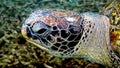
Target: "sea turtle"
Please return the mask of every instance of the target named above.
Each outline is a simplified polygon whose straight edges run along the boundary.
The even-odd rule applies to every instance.
[[[88,12],[82,13],[78,13],[70,11],[60,10],[39,9],[38,9],[30,14],[30,15],[23,24],[22,26],[22,30],[21,30],[23,37],[24,37],[30,42],[36,45],[40,48],[46,51],[55,56],[67,58],[85,58],[91,61],[105,65],[110,66],[115,66],[120,67],[120,56],[119,56],[112,50],[110,42],[110,24],[109,19],[107,16],[98,14],[96,13]]]

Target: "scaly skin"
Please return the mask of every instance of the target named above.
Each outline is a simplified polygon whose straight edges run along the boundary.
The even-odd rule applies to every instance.
[[[96,13],[88,12],[79,14],[74,12],[62,10],[36,10],[31,14],[23,24],[22,29],[22,35],[30,42],[36,45],[40,48],[46,51],[55,56],[67,58],[75,57],[78,58],[85,58],[91,61],[105,65],[110,66],[120,67],[120,61],[119,57],[115,54],[111,47],[110,42],[110,34],[109,29],[110,27],[109,20],[106,16],[97,14]]]

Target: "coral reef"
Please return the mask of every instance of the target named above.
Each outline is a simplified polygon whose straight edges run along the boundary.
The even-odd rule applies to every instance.
[[[32,44],[29,43],[22,37],[21,32],[21,28],[22,24],[24,21],[28,16],[31,12],[39,8],[46,9],[61,9],[70,10],[78,12],[83,12],[87,11],[98,12],[102,10],[103,8],[108,2],[104,0],[96,0],[98,1],[91,0],[87,1],[79,0],[74,1],[76,0],[0,0],[0,68],[14,68],[12,67],[19,68],[36,68],[38,67],[49,68],[51,67],[56,68],[60,67],[59,68],[65,67],[63,68],[104,68],[105,66],[88,61],[87,61],[84,59],[73,59],[75,58],[68,59],[60,58],[52,56],[44,51],[42,50],[41,50]]]

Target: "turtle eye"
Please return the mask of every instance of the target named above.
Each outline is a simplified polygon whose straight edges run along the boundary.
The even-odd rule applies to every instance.
[[[42,22],[37,22],[33,24],[32,27],[32,31],[35,33],[41,34],[45,32],[49,27],[45,24]]]
[[[36,35],[40,36],[41,37],[45,37],[51,32],[50,29],[51,27],[44,23],[40,21],[41,22],[37,22],[33,24],[31,30],[32,28],[32,32]]]
[[[43,28],[37,31],[38,34],[42,34],[48,29]]]
[[[27,27],[26,29],[27,33],[27,36],[34,39],[37,39],[37,36],[33,34],[33,33],[30,28],[31,27]]]

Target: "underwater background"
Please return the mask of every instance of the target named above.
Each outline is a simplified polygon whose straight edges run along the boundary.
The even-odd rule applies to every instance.
[[[80,13],[89,11],[98,13],[103,10],[104,6],[109,3],[110,0],[0,0],[0,68],[41,68],[63,68],[105,68],[105,66],[95,63],[88,61],[84,59],[77,59],[73,58],[69,59],[60,58],[52,56],[46,52],[38,48],[34,45],[30,43],[29,43],[22,37],[21,32],[21,28],[22,24],[32,11],[39,9],[59,9],[68,10]]]

